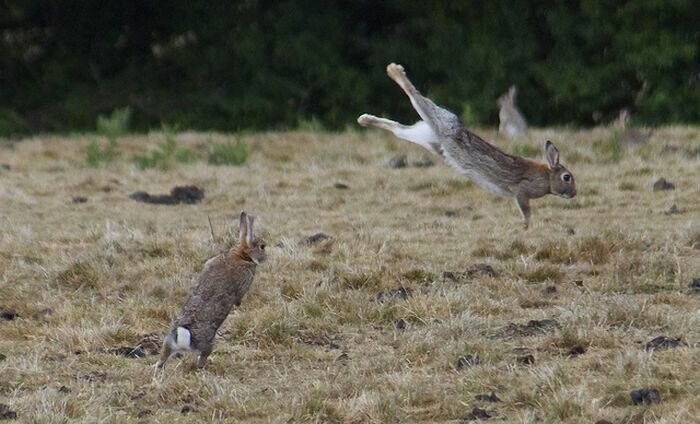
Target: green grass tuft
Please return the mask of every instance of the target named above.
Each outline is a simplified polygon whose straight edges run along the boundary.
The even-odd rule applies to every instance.
[[[239,139],[234,142],[217,143],[212,145],[208,157],[208,163],[214,165],[229,165],[238,166],[243,164],[247,161],[249,154],[249,149],[246,143],[242,140]]]

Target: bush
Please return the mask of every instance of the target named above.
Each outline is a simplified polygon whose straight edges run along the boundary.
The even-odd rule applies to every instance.
[[[173,130],[163,126],[165,140],[158,144],[157,148],[144,155],[138,155],[133,158],[139,168],[146,169],[157,168],[163,170],[170,169],[176,163],[190,163],[197,159],[194,152],[189,149],[183,148],[178,146],[174,136]]]
[[[118,137],[122,136],[128,132],[131,111],[129,107],[119,109],[115,109],[109,117],[102,115],[98,116],[96,126],[97,132],[107,138],[107,145],[103,147],[95,140],[91,141],[86,148],[86,161],[89,166],[97,168],[100,164],[113,161],[119,156],[118,141]]]
[[[209,164],[216,165],[241,165],[245,163],[248,157],[249,153],[248,147],[246,143],[239,139],[234,142],[217,143],[212,145],[208,157]]]
[[[115,139],[126,134],[129,129],[129,125],[131,117],[131,110],[128,106],[120,109],[114,109],[110,116],[107,117],[103,115],[98,116],[96,125],[98,133],[105,136],[110,140]]]
[[[106,146],[101,146],[97,140],[92,140],[88,145],[86,149],[86,163],[91,167],[98,167],[103,163],[111,162],[116,159],[119,155],[117,140],[115,139],[109,139]]]

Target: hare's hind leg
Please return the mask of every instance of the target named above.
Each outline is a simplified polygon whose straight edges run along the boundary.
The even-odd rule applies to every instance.
[[[200,352],[197,361],[197,368],[202,368],[206,365],[207,361],[208,358],[212,351],[213,347],[214,346],[210,346],[205,349],[201,351]]]
[[[171,343],[172,342],[170,334],[164,340],[159,360],[155,366],[156,372],[162,369],[169,358],[174,354]]]
[[[377,127],[392,132],[396,137],[419,145],[436,154],[440,154],[436,148],[439,147],[439,141],[437,136],[429,125],[423,121],[420,121],[411,126],[407,126],[391,120],[377,117],[373,115],[363,114],[357,120],[360,125],[367,127]]]
[[[458,117],[453,113],[436,105],[433,101],[428,98],[421,95],[405,74],[404,68],[400,65],[392,63],[387,66],[387,74],[391,78],[402,88],[409,98],[414,108],[421,118],[431,126],[434,131],[440,136],[449,138],[455,136],[461,129],[461,123]]]

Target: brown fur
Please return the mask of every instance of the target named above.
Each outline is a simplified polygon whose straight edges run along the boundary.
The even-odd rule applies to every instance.
[[[171,330],[165,339],[157,368],[162,368],[170,356],[179,350],[193,350],[199,352],[198,366],[202,368],[213,348],[216,332],[227,317],[233,306],[239,306],[254,280],[257,263],[265,262],[266,256],[264,252],[265,243],[253,235],[253,218],[241,212],[239,240],[236,247],[207,261],[201,273],[197,278],[178,316],[173,322]],[[190,341],[188,348],[183,348],[178,340],[178,327],[189,331]]]
[[[366,114],[361,115],[357,122],[364,126],[373,126],[391,131],[399,137],[420,145],[443,158],[447,164],[485,189],[497,195],[514,198],[523,216],[525,229],[529,226],[530,209],[529,200],[552,194],[570,198],[577,195],[573,175],[559,163],[559,152],[549,140],[545,145],[545,154],[548,166],[528,159],[508,154],[466,129],[458,117],[451,112],[438,106],[431,100],[421,95],[406,76],[402,66],[391,63],[387,68],[387,73],[406,93],[422,120],[412,126],[406,126],[390,120]]]

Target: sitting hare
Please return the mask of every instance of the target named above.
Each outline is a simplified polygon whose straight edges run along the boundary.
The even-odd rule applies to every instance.
[[[234,305],[238,307],[252,284],[256,270],[256,266],[266,260],[265,245],[263,240],[255,236],[254,227],[254,218],[242,211],[240,215],[239,240],[237,246],[208,260],[204,266],[185,302],[179,315],[174,321],[171,329],[165,338],[160,358],[155,368],[160,370],[171,355],[183,351],[197,351],[199,355],[197,363],[197,367],[203,367],[212,350],[216,332],[227,317]]]
[[[560,164],[558,151],[549,140],[545,145],[545,155],[549,166],[528,159],[507,154],[466,129],[456,115],[436,105],[429,99],[421,95],[408,79],[402,66],[393,63],[387,66],[387,73],[407,94],[414,108],[422,119],[412,126],[408,126],[386,119],[366,114],[361,115],[358,119],[358,123],[363,126],[374,126],[391,132],[397,137],[417,144],[442,157],[447,164],[485,189],[497,195],[514,198],[524,218],[524,227],[528,229],[530,213],[529,200],[549,194],[553,194],[566,198],[573,198],[576,194],[574,178],[570,171]]]
[[[523,137],[527,131],[527,124],[524,118],[517,108],[516,103],[517,89],[513,84],[506,94],[502,95],[498,100],[499,110],[499,133],[511,139]]]

